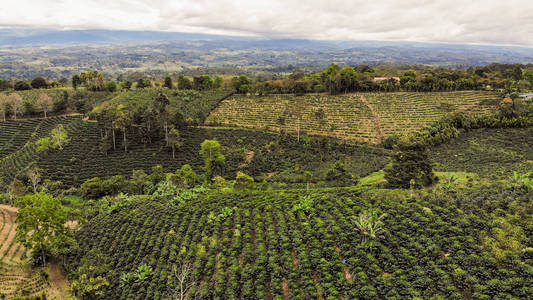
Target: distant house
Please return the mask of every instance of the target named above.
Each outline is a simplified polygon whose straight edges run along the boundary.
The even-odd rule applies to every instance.
[[[373,77],[373,82],[377,82],[386,81],[392,79],[396,80],[398,83],[400,80],[400,78],[398,77],[375,77],[374,79]]]
[[[522,93],[524,94],[520,94],[519,97],[525,100],[532,100],[533,98],[533,93]]]

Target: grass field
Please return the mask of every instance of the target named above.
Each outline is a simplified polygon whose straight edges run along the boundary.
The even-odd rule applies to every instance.
[[[477,91],[463,91],[459,92],[413,93],[404,92],[390,93],[364,93],[333,96],[320,94],[315,94],[302,96],[286,95],[252,96],[237,95],[225,100],[211,113],[206,122],[208,124],[219,124],[271,130],[284,130],[296,133],[299,125],[301,131],[313,135],[326,135],[349,141],[377,143],[389,135],[410,132],[431,124],[446,114],[455,111],[464,111],[476,114],[482,113],[494,109],[500,101],[500,97],[497,93]]]
[[[0,205],[0,298],[4,300],[3,296],[9,299],[16,297],[39,296],[45,293],[49,299],[66,299],[68,296],[69,285],[56,264],[49,265],[45,268],[31,268],[26,261],[26,252],[23,246],[15,241],[16,225],[16,208],[5,205]],[[48,278],[44,278],[42,271],[48,273]]]

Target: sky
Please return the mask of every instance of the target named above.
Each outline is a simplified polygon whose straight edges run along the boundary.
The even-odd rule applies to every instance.
[[[218,0],[214,1],[198,0],[3,0],[0,12],[0,26],[24,26],[63,29],[101,29],[148,30],[258,36],[336,40],[374,40],[439,42],[485,44],[533,46],[533,0],[324,0]]]

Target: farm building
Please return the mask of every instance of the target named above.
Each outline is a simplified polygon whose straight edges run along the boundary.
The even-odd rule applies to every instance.
[[[400,80],[400,78],[398,77],[375,77],[374,79],[373,77],[373,82],[378,82],[385,81],[393,79],[397,81],[398,83]]]
[[[521,96],[519,97],[525,100],[532,100],[533,98],[533,93],[525,93],[523,94],[518,95]]]

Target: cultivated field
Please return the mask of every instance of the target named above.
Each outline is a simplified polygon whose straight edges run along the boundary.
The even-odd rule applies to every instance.
[[[45,268],[33,269],[27,264],[26,259],[27,253],[23,246],[15,241],[16,227],[16,208],[5,205],[0,205],[0,298],[6,297],[8,299],[16,297],[29,296],[38,296],[46,294],[49,299],[66,299],[68,296],[68,283],[60,271],[57,265],[50,265]]]
[[[100,130],[95,122],[85,121],[78,116],[67,116],[35,121],[34,127],[28,127],[26,135],[35,137],[27,139],[24,146],[4,157],[0,162],[0,174],[9,179],[21,174],[32,164],[42,170],[43,179],[58,180],[67,185],[78,184],[93,177],[108,177],[114,175],[131,175],[133,170],[144,170],[149,173],[154,165],[163,165],[166,171],[172,172],[188,163],[198,172],[202,172],[203,161],[199,153],[201,143],[206,139],[216,139],[221,143],[223,152],[226,157],[226,165],[224,175],[233,178],[239,169],[255,177],[283,175],[286,171],[290,173],[287,177],[294,181],[303,180],[290,175],[296,170],[310,170],[318,177],[323,177],[338,159],[344,161],[349,171],[358,176],[363,176],[380,169],[389,161],[388,151],[366,146],[345,146],[334,141],[329,142],[328,155],[324,154],[326,150],[313,145],[320,143],[305,139],[299,144],[294,137],[288,136],[279,147],[278,142],[281,137],[277,134],[246,129],[228,128],[190,128],[181,130],[180,134],[183,139],[183,145],[176,152],[173,159],[171,149],[165,146],[165,141],[158,141],[147,145],[137,142],[130,144],[126,153],[121,143],[121,132],[117,131],[117,150],[111,150],[106,154],[101,151]],[[70,141],[63,150],[51,150],[47,152],[37,152],[34,140],[38,137],[42,137],[46,133],[32,134],[40,128],[49,123],[65,125]]]
[[[470,172],[475,173],[482,177],[494,179],[508,179],[512,177],[514,171],[525,174],[533,170],[533,128],[510,128],[508,129],[480,129],[464,133],[457,138],[437,147],[432,149],[431,156],[435,164],[435,171],[456,172]]]
[[[340,139],[358,142],[378,143],[389,135],[410,132],[431,124],[446,114],[455,111],[463,111],[475,114],[483,113],[494,109],[501,99],[497,93],[477,91],[414,93],[405,92],[389,93],[364,93],[333,96],[320,94],[302,96],[286,95],[252,96],[237,95],[224,100],[211,114],[205,123],[212,124],[219,124],[271,130],[283,130],[297,133],[298,128],[307,134],[332,136]]]
[[[355,189],[316,190],[309,195],[313,202],[308,209],[295,209],[305,191],[292,190],[255,192],[247,194],[222,194],[197,192],[195,199],[183,204],[171,204],[165,200],[131,199],[109,213],[99,215],[78,231],[77,238],[83,255],[70,258],[74,268],[89,251],[103,253],[101,264],[109,264],[107,276],[110,285],[104,293],[107,299],[164,299],[172,294],[177,280],[172,269],[180,264],[190,264],[192,271],[184,282],[196,284],[192,293],[206,299],[374,299],[432,298],[459,299],[474,294],[473,298],[522,298],[528,293],[526,286],[531,278],[525,275],[527,258],[517,258],[518,262],[502,270],[482,243],[483,226],[491,217],[480,205],[459,209],[454,203],[454,195],[443,195],[438,199],[446,205],[440,205],[426,197],[411,198],[408,191],[394,190],[389,192],[375,190],[375,196],[366,199]],[[387,214],[383,222],[386,229],[382,239],[377,239],[373,250],[360,246],[360,237],[355,230],[352,216],[357,216],[370,202]],[[137,270],[140,265],[149,265],[154,270],[146,280],[131,280],[125,284],[124,275]],[[486,191],[471,191],[467,203],[489,199],[499,199],[505,192],[495,189],[487,196]],[[515,199],[527,201],[527,194],[515,192]],[[524,240],[525,245],[531,243],[531,236]]]

